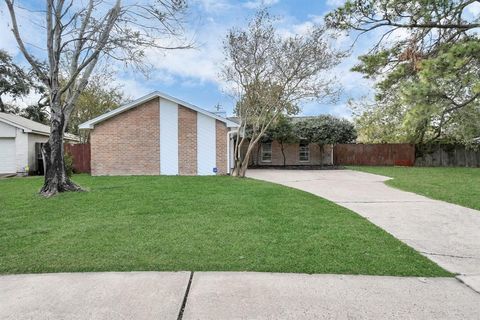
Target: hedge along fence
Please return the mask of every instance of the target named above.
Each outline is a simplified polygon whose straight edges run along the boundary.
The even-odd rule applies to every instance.
[[[79,173],[91,173],[91,159],[90,144],[64,144],[64,149],[65,153],[69,153],[73,159],[73,166],[74,172]]]

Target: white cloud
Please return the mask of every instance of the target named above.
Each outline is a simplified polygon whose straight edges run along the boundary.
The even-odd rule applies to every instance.
[[[226,32],[226,27],[211,20],[197,32],[198,43],[196,48],[192,49],[173,50],[167,52],[154,49],[148,50],[146,53],[147,60],[152,63],[155,69],[163,71],[167,75],[177,76],[200,82],[208,81],[213,82],[219,82],[218,72],[223,59],[222,42]]]
[[[266,7],[274,5],[278,3],[280,1],[278,0],[250,0],[252,1],[248,1],[243,4],[244,7],[250,9],[257,9],[261,7]]]
[[[194,0],[193,3],[197,4],[205,11],[209,13],[218,13],[230,8],[231,8],[231,4],[226,0]]]
[[[135,99],[139,97],[147,94],[153,91],[155,91],[144,85],[144,81],[140,81],[140,79],[135,79],[130,73],[125,75],[117,78],[115,82],[120,85],[123,92],[127,99]]]
[[[475,17],[479,18],[478,17],[480,14],[480,4],[479,2],[476,2],[472,3],[466,7],[466,11]]]
[[[338,7],[342,6],[345,2],[345,0],[327,0],[326,3],[328,6],[333,7]]]

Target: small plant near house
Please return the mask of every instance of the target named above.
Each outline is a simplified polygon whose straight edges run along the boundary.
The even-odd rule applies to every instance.
[[[69,154],[71,153],[66,152],[64,155],[65,170],[68,177],[72,177],[74,170],[73,166],[74,160],[73,155]]]

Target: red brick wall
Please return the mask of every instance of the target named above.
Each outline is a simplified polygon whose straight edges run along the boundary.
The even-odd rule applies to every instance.
[[[224,123],[216,119],[216,160],[217,174],[223,175],[227,174],[227,134],[228,130],[225,123]]]
[[[179,106],[178,113],[178,141],[179,145],[178,147],[179,175],[197,175],[197,112],[182,106]]]
[[[97,124],[91,134],[91,165],[92,175],[158,175],[160,171],[159,130],[159,99],[155,98],[139,106],[131,109],[109,119]]]
[[[333,151],[331,145],[323,145],[323,152],[317,144],[309,144],[310,152],[310,157],[309,161],[299,161],[299,143],[295,144],[285,144],[284,147],[286,165],[293,165],[297,166],[306,165],[328,165],[332,164],[332,153]],[[255,146],[250,161],[251,164],[265,166],[279,166],[283,165],[283,158],[281,150],[281,145],[276,141],[272,141],[272,162],[261,162],[261,144]],[[245,154],[247,148],[243,148],[243,153]]]

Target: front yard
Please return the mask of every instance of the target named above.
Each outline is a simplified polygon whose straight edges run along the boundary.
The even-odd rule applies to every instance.
[[[36,194],[42,183],[41,177],[0,180],[0,273],[21,273],[85,271],[177,270],[214,271],[254,271],[422,276],[447,276],[451,275],[432,262],[353,212],[310,194],[285,187],[255,180],[223,177],[95,177],[82,175],[73,177],[75,181],[87,188],[89,192],[63,194],[50,199],[44,199]]]
[[[360,166],[358,167],[349,167],[352,169],[386,176],[394,178],[386,182],[386,184],[399,189],[416,193],[431,198],[445,201],[478,210],[480,210],[480,168],[454,168],[432,167],[376,167]]]

